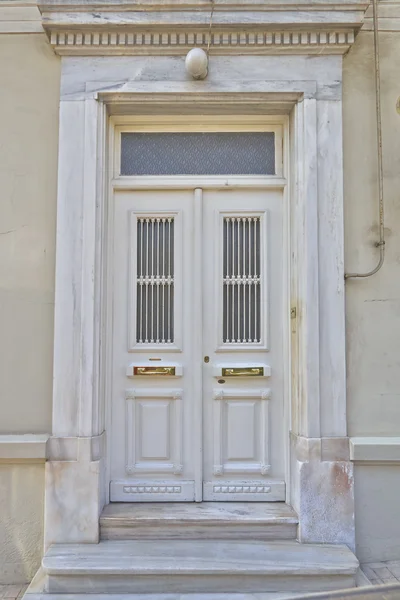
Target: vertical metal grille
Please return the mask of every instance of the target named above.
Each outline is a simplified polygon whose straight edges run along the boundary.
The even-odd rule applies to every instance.
[[[260,217],[225,217],[223,225],[223,342],[233,344],[257,343],[261,341],[261,318],[260,314],[261,300],[260,245]]]
[[[171,216],[166,218],[139,218],[137,222],[137,329],[136,337],[138,343],[148,344],[155,343],[167,344],[174,342],[174,220]]]

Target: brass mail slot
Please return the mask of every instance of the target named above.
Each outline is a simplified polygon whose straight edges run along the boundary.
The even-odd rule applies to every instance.
[[[264,367],[240,367],[236,368],[222,368],[222,376],[247,376],[245,377],[252,376],[264,376]]]
[[[175,366],[158,366],[160,367],[152,366],[144,366],[140,367],[134,367],[134,375],[137,376],[175,376],[176,372]]]

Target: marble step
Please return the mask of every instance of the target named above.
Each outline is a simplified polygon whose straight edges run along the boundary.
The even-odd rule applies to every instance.
[[[290,598],[298,597],[300,593],[288,592],[238,593],[189,593],[183,594],[179,593],[141,594],[119,594],[91,593],[89,599],[87,594],[76,593],[74,594],[53,594],[44,592],[45,576],[42,568],[40,567],[23,597],[23,600],[286,600]]]
[[[102,540],[166,539],[226,539],[238,540],[242,539],[253,540],[284,540],[296,538],[298,521],[297,515],[289,506],[282,502],[270,503],[247,503],[243,502],[231,503],[202,502],[204,503],[133,503],[125,504],[113,503],[106,506],[100,518],[100,535]]]
[[[358,560],[346,546],[306,545],[290,541],[224,541],[211,540],[157,540],[103,541],[98,544],[83,544],[53,545],[41,561],[45,579],[44,589],[48,593],[56,594],[97,593],[120,594],[214,593],[275,592],[304,592],[334,590],[354,586]]]

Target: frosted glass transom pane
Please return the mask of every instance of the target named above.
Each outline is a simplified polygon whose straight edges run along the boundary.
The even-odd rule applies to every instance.
[[[271,175],[275,174],[275,137],[273,132],[256,132],[234,133],[122,133],[121,140],[121,175]]]

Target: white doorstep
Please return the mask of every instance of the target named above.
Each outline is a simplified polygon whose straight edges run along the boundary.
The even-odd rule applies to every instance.
[[[233,502],[226,503],[204,502],[202,503],[135,503],[126,504],[112,503],[106,506],[100,518],[101,538],[109,540],[126,539],[208,539],[246,539],[251,540],[296,539],[298,520],[296,513],[289,506],[282,502],[271,503]]]
[[[44,558],[42,564],[46,579],[45,590],[50,593],[146,593],[281,592],[319,591],[338,589],[354,585],[358,562],[356,558],[346,546],[306,545],[288,541],[277,542],[202,540],[144,540],[140,541],[104,541],[97,545],[84,544],[58,545],[52,546]]]

